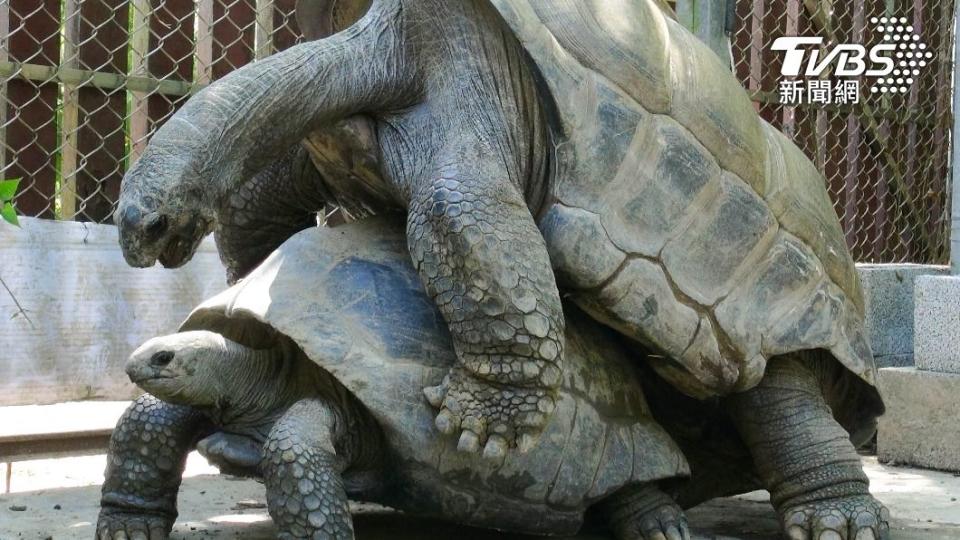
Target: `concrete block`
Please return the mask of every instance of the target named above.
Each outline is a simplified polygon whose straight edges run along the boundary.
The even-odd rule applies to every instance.
[[[925,371],[914,368],[885,368],[880,370],[880,390],[886,404],[886,414],[879,419],[878,434],[878,456],[880,460],[944,470],[960,471],[960,391],[960,375]]]
[[[909,264],[858,264],[857,267],[865,298],[866,325],[872,350],[880,367],[913,365],[914,343],[914,281],[918,276],[929,275],[949,275],[949,267],[944,266]]]
[[[918,368],[926,370],[948,373],[960,374],[960,276],[922,276],[917,278],[916,287],[916,300],[914,317],[915,331],[915,361]]]

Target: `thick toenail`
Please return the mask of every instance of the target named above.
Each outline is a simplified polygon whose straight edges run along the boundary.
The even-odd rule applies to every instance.
[[[841,535],[835,531],[829,530],[821,533],[818,540],[842,540]]]
[[[807,540],[807,531],[803,527],[799,526],[791,526],[787,531],[787,535],[790,540]]]
[[[876,540],[876,537],[872,529],[861,529],[856,535],[855,540]]]

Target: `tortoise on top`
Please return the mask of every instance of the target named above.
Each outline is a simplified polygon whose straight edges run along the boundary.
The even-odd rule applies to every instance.
[[[596,318],[663,354],[654,367],[677,387],[698,398],[750,391],[763,378],[769,358],[820,348],[845,367],[843,376],[872,396],[862,415],[870,419],[883,409],[874,387],[875,368],[863,331],[861,290],[820,174],[793,144],[759,119],[738,82],[696,38],[664,14],[653,0],[384,0],[316,1],[312,6],[332,32],[366,9],[363,18],[329,38],[300,45],[234,72],[198,94],[164,125],[124,180],[118,216],[125,257],[134,266],[183,264],[203,234],[214,227],[238,186],[277,187],[268,200],[299,204],[297,216],[309,215],[311,197],[364,205],[375,211],[400,207],[406,213],[409,250],[426,287],[449,325],[459,360],[444,383],[425,392],[439,411],[436,425],[446,433],[460,432],[460,448],[500,456],[515,439],[527,448],[553,409],[563,352],[563,318],[552,266],[563,289]],[[329,174],[260,178],[257,173],[298,142],[351,117],[364,126],[338,153],[336,137],[306,147],[322,172],[357,149],[379,161],[382,176],[367,175],[352,184]],[[280,223],[271,242],[235,244],[256,261],[300,226]],[[828,500],[866,494],[859,489],[821,494]],[[257,217],[262,222],[281,222],[274,205]],[[259,211],[251,207],[240,212],[246,220]],[[524,396],[518,408],[508,396]]]

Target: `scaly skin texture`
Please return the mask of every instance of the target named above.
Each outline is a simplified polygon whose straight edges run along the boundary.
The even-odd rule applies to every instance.
[[[459,361],[444,384],[427,390],[428,399],[439,408],[436,424],[445,433],[461,432],[459,449],[497,457],[519,441],[524,449],[531,446],[552,412],[562,370],[564,320],[546,246],[534,219],[549,188],[547,123],[531,68],[522,47],[497,13],[485,0],[378,0],[358,23],[324,40],[300,45],[234,72],[200,92],[158,131],[146,152],[125,177],[117,216],[125,258],[133,266],[149,266],[158,260],[171,268],[188,260],[203,234],[217,224],[219,209],[238,184],[262,171],[271,160],[320,127],[363,113],[375,124],[384,176],[397,206],[407,209],[409,248],[425,285],[449,325]]]
[[[187,455],[208,425],[203,415],[190,407],[165,403],[150,395],[144,395],[133,402],[121,418],[111,437],[96,536],[101,540],[166,540],[177,516],[176,499]]]
[[[321,179],[306,150],[297,143],[279,158],[228,195],[218,216],[215,236],[220,257],[227,270],[227,281],[232,284],[247,274],[289,237],[300,231],[317,224],[316,212],[323,207],[325,200],[320,189]]]
[[[603,503],[602,509],[608,517],[610,527],[618,540],[689,540],[691,536],[684,513],[677,503],[669,496],[652,484],[625,488]]]
[[[835,421],[830,407],[824,398],[823,387],[831,381],[822,379],[831,373],[826,358],[804,358],[798,355],[774,359],[768,368],[764,378],[755,389],[731,397],[728,402],[738,430],[749,448],[757,470],[780,516],[785,535],[792,540],[861,540],[889,538],[889,514],[886,508],[869,494],[869,483],[848,433]]]
[[[283,540],[305,538],[320,540],[347,540],[353,538],[352,520],[341,474],[350,462],[349,455],[338,454],[334,442],[342,432],[344,423],[336,410],[320,400],[303,400],[293,405],[273,427],[264,448],[261,467],[266,485],[269,513],[281,531],[278,537]]]

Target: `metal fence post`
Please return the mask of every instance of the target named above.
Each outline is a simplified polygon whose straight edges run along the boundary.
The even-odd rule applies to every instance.
[[[960,61],[960,50],[957,40],[960,35],[960,0],[955,2],[954,19],[954,67],[953,90],[953,109],[952,156],[950,180],[952,185],[951,204],[951,240],[950,247],[951,267],[953,275],[960,275],[960,183],[957,172],[958,160],[960,153],[960,141],[958,137],[960,133],[960,88],[960,74],[956,68]]]

